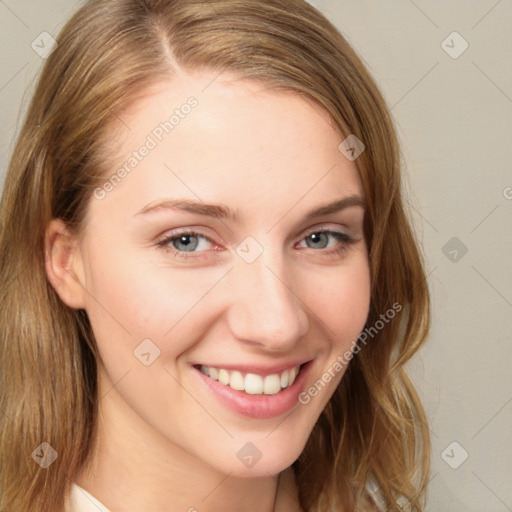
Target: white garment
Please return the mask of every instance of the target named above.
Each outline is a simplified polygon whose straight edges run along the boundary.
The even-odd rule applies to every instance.
[[[84,489],[75,483],[73,483],[71,487],[70,496],[70,512],[112,512],[107,508],[97,499]]]
[[[366,489],[368,493],[374,501],[375,505],[380,512],[385,512],[387,509],[386,504],[379,486],[374,476],[371,473],[366,482]]]

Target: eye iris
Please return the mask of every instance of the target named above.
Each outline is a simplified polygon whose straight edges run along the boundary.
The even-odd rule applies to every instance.
[[[327,247],[328,243],[328,234],[323,232],[317,232],[319,233],[314,233],[310,235],[307,239],[314,243],[311,247],[311,244],[310,247],[317,248],[323,248]]]
[[[198,237],[191,235],[183,235],[173,241],[173,245],[177,250],[191,252],[197,248],[198,244]]]

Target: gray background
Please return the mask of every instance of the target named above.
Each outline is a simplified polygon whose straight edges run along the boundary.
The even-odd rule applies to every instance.
[[[433,446],[433,466],[428,512],[512,512],[512,379],[511,364],[512,292],[512,174],[511,157],[512,135],[512,0],[442,1],[316,0],[312,2],[336,24],[363,58],[382,88],[398,127],[407,164],[405,175],[412,217],[423,242],[433,300],[433,328],[427,344],[408,367],[430,417]],[[80,3],[61,0],[35,1],[0,0],[0,176],[3,183],[7,161],[42,58],[46,32],[56,37],[60,28]]]

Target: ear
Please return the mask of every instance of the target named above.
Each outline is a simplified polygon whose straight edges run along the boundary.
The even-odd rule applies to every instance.
[[[86,293],[83,285],[84,279],[82,260],[77,240],[71,233],[69,229],[63,221],[59,219],[53,219],[48,226],[45,235],[45,264],[47,276],[54,289],[64,303],[74,309],[85,309],[85,303]]]

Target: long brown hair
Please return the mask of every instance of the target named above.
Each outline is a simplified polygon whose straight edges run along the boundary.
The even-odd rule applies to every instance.
[[[69,308],[61,301],[45,276],[45,231],[51,219],[60,218],[76,233],[83,227],[91,195],[110,168],[105,134],[109,121],[118,116],[153,83],[172,78],[177,69],[207,68],[261,81],[272,88],[299,93],[329,112],[333,127],[344,138],[353,133],[366,147],[356,161],[367,199],[364,227],[369,251],[371,279],[371,305],[367,323],[371,338],[359,349],[294,466],[302,506],[306,511],[353,510],[365,492],[365,483],[371,475],[379,485],[388,510],[402,511],[396,500],[407,500],[414,510],[422,511],[429,472],[430,441],[424,411],[403,366],[427,338],[430,324],[429,295],[422,257],[403,202],[400,150],[393,124],[382,96],[363,63],[336,28],[315,8],[301,0],[92,0],[83,5],[61,31],[56,48],[45,63],[10,162],[1,203],[0,268],[1,277],[0,346],[0,511],[5,512],[63,511],[70,485],[86,460],[95,437],[98,400],[97,389],[96,344],[85,311]],[[396,304],[402,307],[395,319],[383,323],[381,316]],[[58,457],[47,467],[35,462],[44,455]]]

